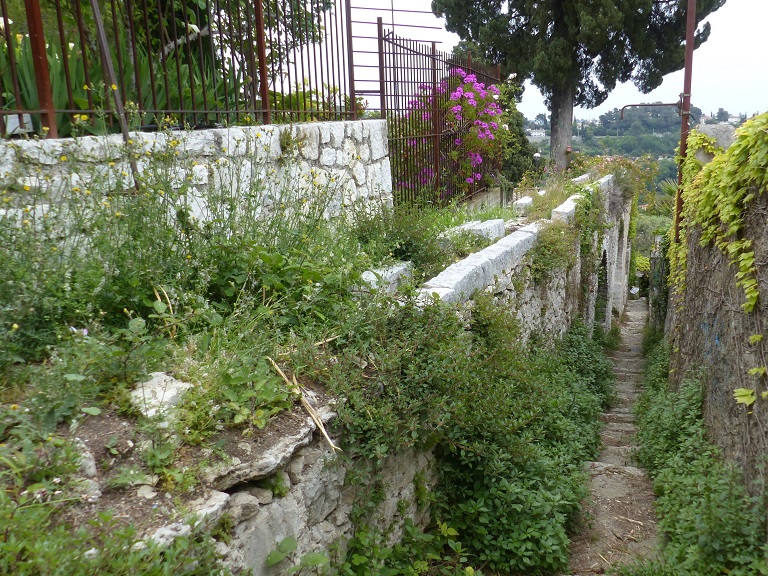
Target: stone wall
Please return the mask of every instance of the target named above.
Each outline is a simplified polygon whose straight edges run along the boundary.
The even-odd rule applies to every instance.
[[[765,336],[768,323],[768,232],[765,219],[768,212],[768,195],[756,190],[755,197],[742,214],[743,224],[738,237],[751,240],[755,258],[759,298],[754,310],[747,314],[740,308],[746,301],[743,288],[736,286],[738,266],[729,264],[729,258],[711,242],[701,246],[701,229],[689,229],[687,240],[687,274],[684,289],[675,295],[671,286],[666,328],[672,347],[670,378],[673,385],[679,385],[685,378],[696,377],[701,380],[704,392],[703,412],[708,438],[721,448],[728,459],[738,464],[744,472],[747,485],[754,493],[760,492],[768,479],[765,463],[768,456],[768,401],[760,395],[765,391],[765,376],[749,374],[750,370],[768,365],[768,340]],[[733,128],[701,126],[698,130],[716,139],[720,148],[727,149],[733,139]],[[748,407],[735,401],[734,392],[738,387],[756,390],[755,403]],[[703,164],[711,160],[712,155],[703,155],[697,157]],[[752,336],[763,338],[756,342],[749,342]]]
[[[259,180],[265,207],[280,202],[281,190],[303,188],[312,194],[312,186],[332,185],[338,192],[329,209],[331,216],[341,204],[374,196],[391,202],[392,187],[385,120],[367,120],[350,122],[335,122],[224,128],[200,131],[132,132],[126,145],[120,135],[100,136],[84,136],[72,139],[28,140],[0,140],[0,184],[28,191],[42,190],[53,199],[65,190],[75,187],[86,189],[90,187],[110,193],[133,188],[135,179],[187,191],[193,216],[205,217],[205,194],[213,187],[227,185],[246,190],[249,182]]]
[[[579,243],[574,244],[575,264],[567,270],[553,270],[545,281],[535,281],[527,270],[531,251],[536,244],[539,232],[548,221],[537,221],[518,229],[486,248],[451,266],[424,284],[420,291],[421,298],[427,299],[436,297],[448,302],[465,302],[477,291],[482,290],[492,293],[500,304],[514,308],[525,340],[533,332],[554,336],[562,335],[576,317],[582,316],[589,326],[595,321],[606,329],[610,329],[612,317],[623,312],[627,297],[630,244],[628,237],[631,202],[616,185],[612,176],[607,176],[592,185],[599,187],[606,227],[601,239],[596,237],[594,251],[600,261],[604,260],[604,274],[600,276],[600,262],[593,263],[583,271]],[[552,221],[572,222],[575,216],[579,195],[575,195],[552,211]],[[595,304],[601,293],[606,300],[601,318],[594,318]],[[576,182],[584,185],[589,179],[581,176]]]

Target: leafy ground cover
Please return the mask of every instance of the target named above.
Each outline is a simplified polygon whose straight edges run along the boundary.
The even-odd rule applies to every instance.
[[[764,489],[757,490],[759,497],[749,497],[738,468],[724,460],[720,451],[707,440],[701,412],[702,402],[701,383],[695,378],[686,379],[679,390],[671,390],[668,383],[669,347],[663,340],[651,350],[644,392],[638,404],[639,448],[636,456],[652,477],[656,494],[659,529],[664,537],[661,559],[657,562],[624,568],[620,573],[626,576],[663,576],[677,574],[704,576],[719,574],[768,574],[766,562]]]

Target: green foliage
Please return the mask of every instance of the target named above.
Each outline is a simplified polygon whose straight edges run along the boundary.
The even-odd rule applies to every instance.
[[[357,207],[350,219],[349,235],[358,242],[363,251],[376,261],[396,260],[413,262],[415,270],[415,278],[417,282],[433,277],[451,264],[488,245],[489,239],[469,234],[444,234],[447,229],[473,219],[486,219],[512,216],[511,211],[503,209],[482,211],[475,213],[470,213],[456,205],[439,208],[431,206],[421,207],[405,204],[399,204],[394,207],[384,205]]]
[[[166,549],[150,541],[145,548],[133,547],[139,537],[132,528],[114,520],[107,514],[100,514],[84,527],[73,529],[66,519],[71,504],[81,502],[82,490],[74,480],[79,464],[79,453],[70,443],[53,434],[46,417],[39,414],[34,406],[31,410],[14,404],[0,407],[0,573],[22,575],[95,573],[125,575],[138,573],[156,575],[193,575],[226,574],[226,570],[217,563],[213,543],[202,525],[189,536],[177,538]]]
[[[626,568],[619,573],[629,576],[676,574],[680,573],[705,576],[725,573],[743,575],[768,573],[765,552],[765,517],[762,503],[747,496],[741,475],[736,466],[725,462],[718,450],[707,441],[701,416],[702,392],[700,383],[695,379],[685,380],[678,391],[669,390],[667,378],[669,351],[666,342],[662,342],[651,352],[644,390],[637,407],[640,446],[636,457],[653,477],[660,531],[664,534],[663,562]]]
[[[101,514],[86,528],[71,530],[66,524],[55,522],[52,517],[57,504],[56,500],[41,504],[30,498],[22,497],[15,501],[4,492],[0,496],[0,572],[21,576],[92,573],[129,576],[138,573],[154,576],[208,576],[212,574],[227,574],[228,570],[218,562],[213,542],[202,526],[189,535],[175,538],[167,547],[152,542],[143,547],[133,547],[139,537],[131,527],[112,519],[109,515]]]
[[[408,518],[404,525],[404,535],[400,542],[392,546],[381,545],[382,534],[369,528],[359,529],[350,541],[346,560],[339,565],[334,567],[337,574],[348,576],[375,574],[381,576],[407,575],[412,576],[428,573],[461,576],[471,575],[476,573],[469,563],[470,556],[458,540],[458,532],[444,523],[438,522],[436,529],[431,533],[421,532]]]
[[[711,153],[716,153],[714,142],[695,131],[689,136],[687,157],[683,167],[684,228],[681,237],[694,227],[701,227],[701,245],[712,243],[738,268],[735,284],[743,289],[745,297],[742,309],[749,314],[756,306],[759,296],[755,257],[751,239],[742,237],[741,231],[744,212],[754,198],[768,189],[768,177],[765,169],[768,164],[768,114],[763,114],[748,121],[737,130],[734,142],[727,151],[716,154],[714,160],[702,168],[695,156],[697,150],[702,149]],[[673,282],[679,291],[685,287],[686,242],[682,242],[670,252]]]
[[[548,280],[553,272],[557,271],[568,270],[576,263],[575,248],[578,240],[579,230],[569,224],[559,221],[555,221],[539,229],[536,243],[529,255],[529,265],[533,279],[539,283]]]
[[[585,488],[582,462],[597,450],[600,407],[609,399],[613,375],[597,344],[588,337],[585,326],[575,326],[555,349],[537,348],[525,349],[518,343],[513,318],[489,298],[478,296],[467,318],[463,322],[452,307],[437,303],[420,310],[408,302],[394,311],[388,320],[371,318],[369,337],[335,341],[334,362],[325,361],[316,367],[316,376],[326,381],[340,398],[338,423],[343,427],[346,457],[359,458],[357,476],[364,486],[371,487],[378,466],[386,455],[404,447],[436,446],[440,472],[434,513],[458,532],[471,561],[496,570],[530,573],[563,568],[567,561],[567,529],[576,517]],[[364,540],[346,560],[353,566],[368,567],[382,555],[376,535],[369,532]],[[361,356],[375,369],[359,370]],[[368,461],[368,472],[359,466]]]

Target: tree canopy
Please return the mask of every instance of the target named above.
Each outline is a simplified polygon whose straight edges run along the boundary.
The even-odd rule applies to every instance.
[[[602,103],[618,82],[632,81],[644,93],[660,85],[664,74],[683,68],[687,0],[432,0],[432,11],[446,18],[448,30],[457,33],[461,38],[478,46],[486,58],[501,64],[506,73],[514,72],[520,80],[530,79],[543,92],[552,113],[552,145],[556,166],[565,166],[565,152],[572,135],[573,106],[593,107]],[[724,4],[725,0],[698,0],[697,23]],[[706,22],[696,33],[696,46],[708,39],[710,27]]]

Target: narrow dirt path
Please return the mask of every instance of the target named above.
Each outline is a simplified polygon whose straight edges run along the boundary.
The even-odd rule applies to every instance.
[[[628,302],[626,320],[621,327],[622,345],[608,356],[613,360],[616,379],[617,399],[610,411],[603,414],[602,418],[606,424],[601,434],[604,447],[597,462],[589,462],[590,482],[590,494],[584,504],[584,529],[573,541],[571,548],[571,575],[578,576],[604,573],[616,566],[636,559],[654,557],[657,547],[655,515],[653,509],[654,497],[650,481],[644,471],[633,466],[630,452],[636,433],[632,410],[639,392],[639,386],[642,381],[645,362],[641,354],[643,330],[647,315],[647,301],[643,299]]]

